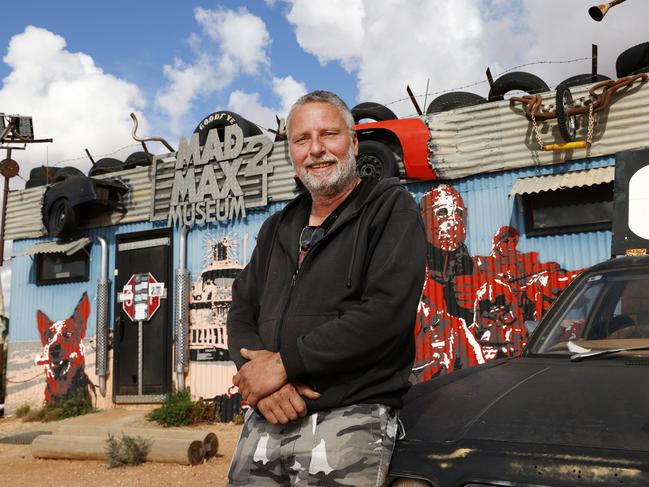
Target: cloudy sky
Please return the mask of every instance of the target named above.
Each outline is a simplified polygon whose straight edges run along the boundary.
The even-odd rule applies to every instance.
[[[611,10],[602,23],[593,22],[586,13],[593,0],[284,0],[176,2],[128,1],[97,2],[33,0],[28,8],[13,9],[0,31],[0,112],[32,115],[37,138],[53,138],[55,143],[28,146],[28,150],[14,153],[25,179],[34,164],[72,165],[85,169],[90,166],[83,149],[87,148],[96,158],[108,153],[122,159],[138,148],[131,138],[130,111],[139,114],[142,134],[163,135],[175,147],[180,136],[189,135],[204,115],[223,109],[233,110],[263,127],[275,127],[275,114],[283,116],[294,99],[308,90],[323,88],[338,92],[351,106],[367,100],[386,104],[402,117],[415,112],[406,97],[405,86],[410,85],[422,104],[443,92],[462,88],[485,96],[488,90],[484,72],[489,66],[494,76],[512,68],[537,74],[553,87],[566,77],[590,71],[591,43],[599,44],[599,71],[614,78],[616,55],[630,46],[646,41],[644,19],[649,18],[649,1],[632,0]],[[24,183],[17,177],[12,183],[18,188]]]
[[[402,117],[415,112],[406,97],[406,84],[411,86],[422,106],[440,93],[460,89],[486,96],[488,89],[484,72],[489,66],[495,77],[509,69],[533,72],[553,87],[569,76],[590,72],[591,43],[599,44],[599,72],[615,78],[615,58],[626,48],[648,40],[645,33],[649,1],[632,0],[611,10],[601,24],[591,20],[586,11],[596,0],[326,0],[184,1],[170,2],[118,0],[107,2],[32,0],[27,7],[12,8],[0,28],[0,112],[33,116],[36,138],[54,138],[53,144],[35,144],[12,154],[21,166],[20,176],[27,178],[31,167],[43,164],[89,168],[85,147],[97,158],[107,154],[122,159],[139,149],[131,137],[131,111],[139,114],[141,135],[162,135],[175,147],[180,136],[189,136],[203,116],[222,109],[234,111],[265,128],[275,126],[275,115],[284,116],[291,103],[300,95],[316,88],[338,92],[351,106],[368,100],[386,104]],[[14,177],[11,187],[22,188],[25,181]]]

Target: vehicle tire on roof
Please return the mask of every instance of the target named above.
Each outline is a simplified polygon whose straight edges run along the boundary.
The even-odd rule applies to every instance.
[[[75,208],[70,206],[67,198],[63,197],[58,199],[51,205],[47,220],[48,231],[50,236],[59,237],[66,237],[71,235],[77,227],[78,217]]]
[[[649,72],[649,42],[645,42],[634,46],[622,52],[618,57],[616,61],[616,73],[618,78],[627,76],[641,72]]]
[[[459,92],[451,92],[442,94],[431,101],[427,108],[426,113],[429,114],[437,113],[459,108],[471,106],[488,102],[485,98],[474,93],[458,91]]]
[[[129,168],[139,166],[145,166],[151,164],[148,155],[143,151],[137,151],[130,154],[124,161],[124,165]]]
[[[211,129],[217,129],[221,140],[222,140],[225,126],[236,124],[242,129],[244,137],[246,137],[263,134],[261,130],[258,126],[239,115],[233,112],[227,111],[219,111],[211,114],[204,118],[195,128],[194,133],[199,133],[199,143],[201,146],[205,144],[208,134]]]
[[[509,72],[496,79],[489,92],[488,100],[491,101],[503,100],[505,94],[513,90],[522,91],[532,94],[550,90],[548,86],[541,78],[531,73],[525,72]]]
[[[31,169],[30,171],[29,178],[26,182],[25,187],[26,189],[45,185],[53,182],[55,176],[59,168],[51,167],[39,166]]]
[[[85,174],[80,170],[76,168],[71,166],[66,166],[68,167],[59,168],[55,174],[52,182],[56,182],[64,180],[70,177],[82,176],[85,177]]]
[[[356,165],[358,175],[362,178],[369,178],[382,179],[390,177],[399,177],[398,165],[394,154],[387,145],[377,141],[369,140],[359,141],[359,152]]]
[[[370,119],[376,121],[396,120],[398,118],[394,113],[394,112],[385,106],[375,102],[365,102],[359,104],[352,108],[351,112],[355,122],[358,124],[362,119]]]
[[[610,78],[604,75],[598,74],[593,76],[592,74],[580,74],[567,78],[557,85],[556,91],[558,91],[560,87],[564,86],[569,87],[592,84],[604,81],[610,80]]]
[[[93,176],[104,174],[117,171],[122,170],[124,166],[124,162],[118,159],[114,158],[107,157],[98,160],[93,167],[89,170],[88,175],[92,177]]]

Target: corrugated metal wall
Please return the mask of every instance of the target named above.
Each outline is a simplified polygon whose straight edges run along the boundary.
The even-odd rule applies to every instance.
[[[624,150],[649,146],[646,129],[649,124],[649,113],[645,108],[649,102],[649,84],[636,82],[631,89],[621,90],[613,96],[611,107],[598,113],[593,136],[593,145],[586,149],[546,152],[540,151],[530,123],[524,115],[521,103],[505,101],[487,103],[436,114],[426,117],[427,124],[431,131],[431,164],[441,178],[454,179],[476,174],[537,165],[557,164],[573,160],[606,156]],[[545,145],[563,142],[559,133],[556,117],[539,124],[542,139]],[[587,86],[570,88],[575,100],[588,99]],[[550,110],[554,110],[555,92],[541,93],[545,106]],[[578,139],[586,139],[586,118],[583,117]]]
[[[614,165],[614,157],[606,157],[566,163],[559,165],[520,169],[512,171],[480,175],[448,182],[462,195],[468,211],[467,222],[467,244],[471,255],[488,255],[491,250],[492,237],[500,227],[506,225],[514,227],[520,232],[521,236],[518,248],[521,252],[539,252],[541,258],[545,261],[551,260],[557,262],[567,269],[580,269],[606,259],[610,256],[611,231],[584,232],[546,236],[528,237],[524,236],[524,220],[522,209],[515,198],[508,196],[517,178],[565,172]],[[425,182],[408,185],[410,189],[418,200],[437,183]]]

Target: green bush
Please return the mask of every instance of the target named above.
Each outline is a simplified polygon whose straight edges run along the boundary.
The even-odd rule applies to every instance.
[[[192,401],[189,389],[182,391],[174,391],[167,397],[163,405],[159,408],[153,410],[147,415],[147,419],[158,423],[165,426],[181,426],[195,424],[203,422],[213,422],[217,420],[217,413],[215,405],[200,399],[196,401]]]
[[[50,404],[38,409],[32,410],[27,404],[27,411],[23,414],[22,418],[24,422],[36,422],[34,421],[49,422],[82,415],[98,411],[93,407],[90,395],[86,392],[78,392],[69,396],[63,402]],[[15,413],[18,415],[18,411]]]
[[[118,442],[114,436],[109,434],[106,444],[107,463],[109,468],[121,467],[128,465],[138,465],[144,462],[150,450],[151,442],[139,437],[131,437],[124,434]]]
[[[16,409],[15,414],[17,418],[22,418],[26,416],[31,410],[31,406],[28,404],[24,404],[22,405]]]

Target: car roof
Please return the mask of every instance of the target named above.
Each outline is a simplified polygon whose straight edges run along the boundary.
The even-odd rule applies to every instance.
[[[649,267],[649,255],[644,255],[640,256],[624,256],[613,258],[590,267],[586,272],[589,273],[620,269],[625,268]]]

